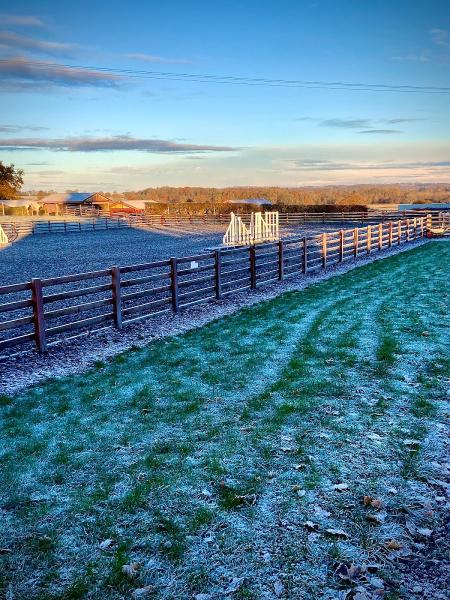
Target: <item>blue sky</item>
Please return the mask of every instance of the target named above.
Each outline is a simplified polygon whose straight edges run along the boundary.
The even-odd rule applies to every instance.
[[[123,190],[165,185],[302,185],[450,181],[450,93],[424,93],[353,90],[339,84],[325,88],[246,85],[234,85],[136,76],[135,71],[198,74],[232,77],[450,88],[450,3],[441,1],[314,1],[178,2],[90,2],[64,3],[52,1],[17,2],[0,16],[0,161],[13,162],[25,171],[26,188]],[[100,67],[133,71],[131,78],[121,72],[101,71]]]

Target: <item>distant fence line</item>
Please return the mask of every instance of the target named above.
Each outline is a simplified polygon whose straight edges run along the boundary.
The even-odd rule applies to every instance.
[[[110,268],[98,271],[43,279],[35,278],[28,282],[8,285],[0,287],[0,297],[9,296],[10,300],[0,305],[0,313],[9,318],[0,322],[0,333],[5,336],[0,341],[0,350],[34,342],[38,352],[45,352],[52,339],[68,337],[75,331],[90,331],[105,325],[122,330],[127,324],[160,314],[223,298],[233,294],[301,274],[305,276],[330,266],[409,242],[423,237],[427,231],[427,217],[420,217],[340,230],[307,237],[293,237],[278,241],[243,247],[219,249],[191,256],[167,259],[144,264]]]
[[[72,233],[134,227],[184,227],[207,224],[229,224],[230,214],[181,216],[173,215],[123,214],[115,217],[105,216],[66,220],[62,219],[35,220],[25,217],[20,220],[0,219],[1,224],[10,243],[24,236],[55,233]],[[433,222],[439,221],[440,212],[427,213],[416,211],[388,213],[347,212],[343,213],[279,213],[279,223],[283,226],[314,224],[352,224],[388,222],[400,219],[420,217],[430,213]],[[240,216],[244,222],[250,222],[251,214],[241,214]]]
[[[92,231],[96,231],[108,229],[125,228],[132,226],[131,224],[122,218],[99,217],[97,218],[70,220],[34,220],[23,218],[23,220],[0,220],[0,224],[3,228],[7,235],[9,243],[24,236],[55,233],[68,233]]]

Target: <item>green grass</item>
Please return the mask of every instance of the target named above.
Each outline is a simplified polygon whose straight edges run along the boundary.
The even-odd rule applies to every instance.
[[[15,397],[0,396],[2,446],[1,503],[7,517],[0,533],[0,547],[12,549],[0,557],[0,568],[6,574],[3,591],[11,585],[16,596],[33,599],[88,598],[119,600],[145,584],[154,586],[154,597],[189,599],[199,592],[221,597],[235,577],[242,581],[232,598],[257,598],[273,591],[265,573],[281,573],[284,585],[294,597],[300,580],[304,597],[320,597],[324,588],[337,586],[330,560],[367,561],[383,544],[383,526],[369,525],[360,499],[364,494],[383,495],[392,485],[400,497],[416,486],[427,496],[424,472],[439,449],[438,428],[449,369],[442,302],[448,282],[449,245],[430,244],[247,309],[180,336],[161,340],[97,363],[88,373],[49,381]],[[319,534],[313,544],[301,523],[321,520],[322,526],[348,530],[350,539],[335,540]],[[131,581],[121,570],[130,560],[140,564],[139,574]],[[402,527],[399,510],[388,513],[389,526]],[[347,481],[349,490],[334,492],[332,485]],[[404,448],[407,438],[417,440],[417,446]],[[100,543],[111,538],[111,547],[102,551]]]

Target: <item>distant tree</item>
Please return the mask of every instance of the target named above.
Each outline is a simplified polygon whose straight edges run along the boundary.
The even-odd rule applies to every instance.
[[[12,199],[16,198],[23,184],[23,171],[15,168],[13,164],[9,165],[10,166],[4,165],[0,160],[0,198],[5,199]]]

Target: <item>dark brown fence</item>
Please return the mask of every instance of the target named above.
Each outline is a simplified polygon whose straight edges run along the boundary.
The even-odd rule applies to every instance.
[[[427,217],[422,217],[335,231],[302,238],[293,238],[251,246],[220,249],[182,258],[174,258],[138,265],[114,267],[99,271],[42,279],[0,287],[0,316],[5,317],[0,322],[0,351],[19,345],[34,343],[40,352],[45,352],[50,343],[79,331],[90,331],[106,326],[113,326],[120,330],[129,323],[165,312],[175,312],[193,305],[220,299],[236,293],[300,274],[306,275],[333,265],[423,237],[427,229]]]

